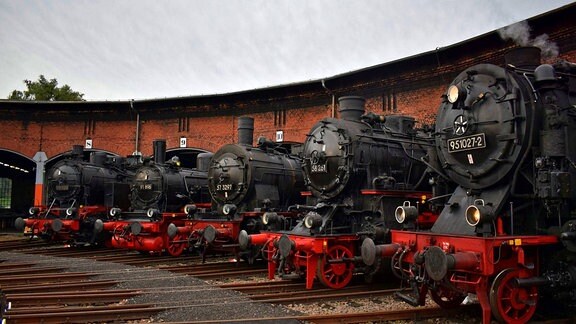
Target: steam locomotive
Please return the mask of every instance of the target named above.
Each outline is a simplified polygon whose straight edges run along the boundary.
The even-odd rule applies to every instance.
[[[206,166],[211,157],[211,153],[200,153],[197,158],[198,169],[182,168],[176,156],[166,162],[166,140],[154,140],[153,145],[154,159],[147,158],[141,167],[136,170],[134,178],[130,186],[130,207],[125,209],[115,208],[110,209],[110,216],[112,220],[104,224],[104,230],[112,234],[109,243],[112,247],[130,249],[152,254],[159,254],[165,251],[174,256],[180,255],[187,246],[181,242],[175,242],[166,235],[167,228],[170,223],[183,225],[187,217],[185,206],[194,203],[197,208],[209,208],[210,200],[207,188],[207,177]]]
[[[576,64],[561,62],[552,65],[540,63],[540,50],[536,48],[516,48],[505,55],[506,67],[482,64],[470,67],[457,76],[444,94],[437,116],[435,138],[435,158],[429,158],[430,165],[441,176],[451,180],[457,185],[430,232],[416,231],[392,231],[391,244],[376,244],[368,238],[362,244],[362,258],[366,264],[374,264],[381,258],[392,257],[392,270],[412,287],[412,293],[398,295],[412,305],[423,305],[427,292],[438,305],[446,308],[458,306],[469,294],[475,294],[482,308],[483,323],[490,323],[492,316],[503,323],[524,323],[532,318],[539,302],[549,302],[555,309],[576,305],[576,142],[573,138],[576,134]]]
[[[277,231],[250,235],[244,231],[239,234],[241,247],[263,246],[263,252],[269,263],[268,275],[271,280],[277,274],[284,279],[306,277],[306,288],[311,289],[316,278],[325,286],[332,288],[344,288],[350,281],[356,271],[369,275],[373,271],[359,262],[361,238],[370,237],[379,242],[387,242],[389,238],[389,229],[397,224],[390,216],[399,204],[409,213],[419,212],[418,227],[430,227],[436,216],[427,209],[427,199],[431,197],[425,165],[420,160],[432,144],[432,138],[414,129],[415,119],[405,116],[381,116],[371,113],[365,114],[365,98],[351,96],[339,98],[340,118],[325,118],[313,126],[305,141],[303,152],[303,173],[308,190],[307,196],[311,198],[309,205],[297,205],[290,208],[304,214],[304,218],[291,231]]]
[[[189,216],[184,225],[170,224],[168,228],[168,234],[174,241],[187,243],[191,249],[201,252],[204,261],[207,252],[212,251],[239,253],[237,238],[241,230],[250,233],[257,233],[266,229],[288,229],[293,227],[298,213],[294,211],[287,211],[290,205],[301,204],[305,201],[300,194],[305,189],[300,158],[291,154],[296,145],[283,146],[260,137],[256,146],[253,146],[254,119],[250,117],[239,117],[238,122],[238,143],[224,145],[213,155],[208,172],[208,187],[212,200],[212,209],[206,212],[198,211],[197,206],[191,205],[186,207]],[[258,249],[247,251],[239,256],[252,262],[257,255]]]
[[[111,208],[128,206],[127,186],[134,174],[134,168],[138,161],[134,158],[111,157],[104,152],[92,152],[88,161],[84,157],[84,151],[82,145],[75,145],[70,153],[48,170],[46,178],[47,186],[46,190],[48,206],[35,206],[30,208],[28,219],[18,218],[15,223],[16,228],[24,231],[25,236],[39,236],[45,240],[67,242],[74,245],[100,244],[106,239],[102,232],[103,224],[108,218],[108,213]]]

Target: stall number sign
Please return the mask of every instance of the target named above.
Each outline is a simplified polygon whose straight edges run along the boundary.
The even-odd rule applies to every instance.
[[[185,137],[181,137],[180,140],[180,147],[183,148],[187,147],[187,138]]]
[[[92,139],[86,139],[85,144],[85,148],[87,149],[91,149],[93,146]]]
[[[281,130],[277,131],[276,132],[276,142],[283,142],[284,137],[283,135],[283,131]]]

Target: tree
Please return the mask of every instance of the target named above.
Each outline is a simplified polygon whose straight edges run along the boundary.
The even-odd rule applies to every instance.
[[[9,100],[54,101],[84,101],[82,93],[74,91],[67,85],[58,88],[58,83],[55,78],[48,81],[43,75],[40,75],[38,81],[23,80],[28,90],[20,91],[14,89],[8,98]]]

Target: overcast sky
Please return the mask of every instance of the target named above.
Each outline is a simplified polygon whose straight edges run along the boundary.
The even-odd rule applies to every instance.
[[[6,99],[13,89],[25,90],[24,79],[37,80],[41,73],[48,79],[56,78],[60,86],[67,84],[74,90],[85,94],[86,100],[148,99],[232,92],[324,78],[418,54],[465,40],[560,7],[574,1],[562,0],[318,0],[243,0],[235,1],[201,0],[176,0],[166,1],[144,0],[38,0],[32,1],[0,0],[0,99]]]

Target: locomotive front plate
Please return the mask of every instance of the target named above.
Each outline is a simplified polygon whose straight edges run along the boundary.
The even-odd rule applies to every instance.
[[[233,188],[233,184],[217,184],[215,190],[218,191],[231,191],[235,188]]]
[[[146,184],[140,184],[139,186],[139,190],[150,191],[148,190],[153,190],[153,184],[149,183],[144,183]]]
[[[486,148],[486,142],[484,133],[479,133],[481,134],[476,134],[468,136],[456,138],[448,139],[447,142],[448,148],[448,152],[451,153],[472,150],[477,149]]]
[[[69,190],[69,186],[67,185],[56,185],[55,188],[56,191],[67,191]]]
[[[311,164],[310,171],[312,173],[328,173],[327,166],[326,162],[322,164]]]

